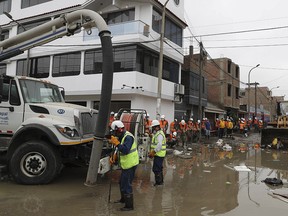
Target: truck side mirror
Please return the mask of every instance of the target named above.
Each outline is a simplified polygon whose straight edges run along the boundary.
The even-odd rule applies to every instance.
[[[64,100],[65,100],[65,89],[62,87],[58,87],[61,89],[60,92]]]

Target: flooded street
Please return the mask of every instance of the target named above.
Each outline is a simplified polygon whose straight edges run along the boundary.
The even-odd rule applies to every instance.
[[[193,150],[185,159],[175,155],[171,149],[165,159],[164,186],[153,187],[154,176],[151,171],[152,161],[139,165],[137,169],[133,186],[134,194],[134,211],[128,212],[122,212],[118,210],[123,204],[108,203],[109,187],[111,182],[111,201],[118,199],[120,195],[119,191],[118,182],[120,171],[116,170],[104,176],[98,178],[98,183],[96,187],[89,188],[83,185],[86,178],[87,169],[76,167],[65,167],[57,180],[48,185],[32,186],[17,185],[2,173],[0,184],[0,216],[34,216],[59,216],[134,215],[209,215],[240,216],[244,215],[279,216],[287,215],[288,205],[288,200],[276,194],[288,194],[288,154],[284,151],[253,149],[254,144],[260,141],[260,136],[256,133],[247,138],[238,137],[234,140],[223,140],[232,146],[232,151],[225,151],[215,145],[216,138],[211,139],[209,145],[206,140],[202,145],[195,144],[190,146]],[[275,187],[265,184],[262,180],[275,177],[282,180],[284,185]],[[240,165],[244,165],[252,171],[237,171],[233,168]],[[248,144],[249,148],[239,150],[239,145]]]

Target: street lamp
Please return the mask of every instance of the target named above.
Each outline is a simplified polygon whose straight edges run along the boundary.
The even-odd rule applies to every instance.
[[[248,99],[247,103],[248,107],[247,110],[248,108],[248,118],[250,118],[250,74],[252,70],[260,66],[260,64],[257,64],[257,65],[250,69],[249,73],[248,74]]]
[[[272,101],[273,99],[272,94],[272,90],[275,89],[279,88],[281,86],[276,86],[278,87],[274,87],[269,90],[270,94],[270,122],[271,122],[273,118],[272,111],[272,104],[273,106]]]
[[[167,3],[168,5],[169,0],[167,0],[163,6],[162,17],[162,23],[160,37],[160,49],[159,56],[158,73],[158,83],[157,100],[156,113],[156,117],[159,121],[161,113],[161,99],[162,83],[163,65],[163,48],[165,29],[165,25],[166,7]]]
[[[23,28],[24,31],[28,30],[24,27],[26,26],[24,26],[12,17],[12,15],[7,12],[4,11],[3,14],[11,20]],[[30,66],[29,62],[30,60],[30,49],[27,49],[27,53],[26,64],[27,62],[26,68],[27,72],[26,70],[27,76],[29,76]]]

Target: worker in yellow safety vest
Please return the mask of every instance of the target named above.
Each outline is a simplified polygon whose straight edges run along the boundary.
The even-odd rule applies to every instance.
[[[121,199],[115,202],[125,203],[125,206],[119,210],[125,211],[129,211],[134,209],[133,201],[133,197],[132,182],[133,181],[137,165],[139,164],[139,158],[138,154],[137,147],[134,136],[129,132],[125,130],[124,125],[120,120],[112,121],[111,127],[114,136],[111,136],[110,143],[114,145],[118,149],[120,160],[120,166],[122,171],[119,184],[120,184]],[[112,163],[116,162],[110,160],[111,164]]]
[[[153,134],[151,146],[151,150],[149,154],[149,158],[154,158],[153,162],[153,166],[152,170],[155,176],[155,182],[154,186],[161,185],[163,185],[164,180],[163,173],[163,162],[166,155],[166,140],[164,132],[161,130],[159,121],[157,120],[153,120],[151,125]]]

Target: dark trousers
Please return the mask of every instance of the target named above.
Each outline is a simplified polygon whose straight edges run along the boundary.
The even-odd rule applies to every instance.
[[[127,169],[122,169],[120,180],[119,185],[120,183],[120,189],[121,193],[126,194],[132,194],[133,192],[132,188],[132,184],[135,174],[135,173],[137,166],[134,166],[134,167]]]
[[[155,184],[153,185],[162,185],[163,183],[164,178],[163,177],[163,165],[164,157],[160,157],[156,156],[154,158],[152,170],[154,172],[155,178]]]
[[[156,156],[154,158],[152,170],[154,173],[155,174],[162,173],[163,169],[163,165],[164,157],[160,157]]]

